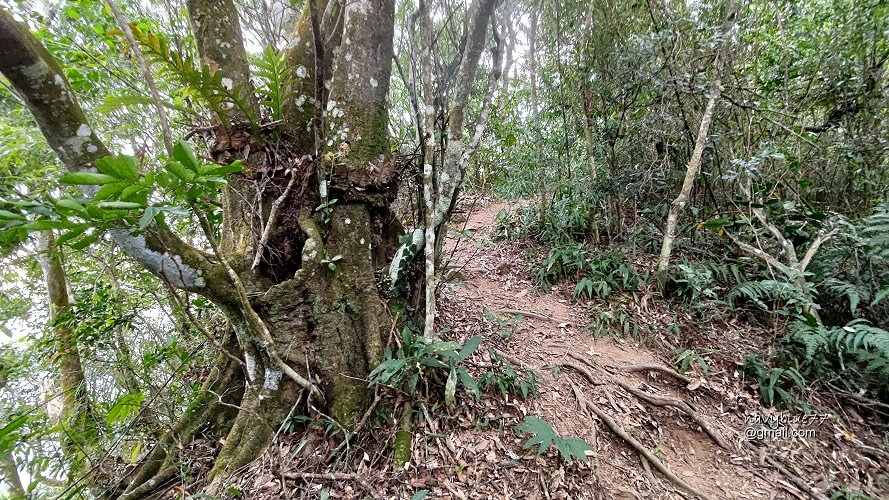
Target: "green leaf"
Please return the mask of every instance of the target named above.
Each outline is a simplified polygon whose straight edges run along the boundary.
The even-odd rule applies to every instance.
[[[195,172],[189,169],[180,162],[175,160],[170,160],[165,164],[164,168],[169,172],[181,180],[186,181],[190,181],[195,178],[196,174]]]
[[[147,207],[144,212],[139,221],[139,231],[146,229],[160,212],[159,207]]]
[[[586,462],[588,458],[585,451],[591,451],[594,449],[585,441],[579,437],[571,436],[573,437],[560,438],[556,439],[555,443],[561,455],[566,461],[570,461],[574,457],[582,461]]]
[[[224,165],[207,164],[203,166],[200,173],[205,176],[222,176],[233,173],[239,173],[245,171],[244,165],[240,164]]]
[[[535,416],[526,416],[525,420],[516,429],[533,435],[525,444],[522,448],[527,449],[535,445],[539,445],[538,454],[543,454],[549,448],[553,441],[557,436],[555,432],[548,422]]]
[[[185,140],[180,140],[174,145],[173,152],[173,157],[177,160],[184,166],[190,170],[195,174],[199,173],[201,169],[201,166],[190,145]]]
[[[66,232],[57,238],[56,242],[58,245],[62,245],[80,236],[87,230],[89,226],[84,224],[79,227],[70,230]]]
[[[76,172],[63,175],[59,180],[62,184],[77,185],[104,185],[118,181],[118,179],[112,176],[100,173],[90,172]]]
[[[14,220],[23,221],[28,220],[23,215],[12,212],[5,210],[0,210],[0,220]]]
[[[88,235],[74,243],[70,244],[70,248],[77,250],[82,250],[97,241],[101,237],[102,233],[97,231]]]
[[[72,210],[76,212],[81,213],[85,212],[86,208],[80,203],[74,199],[69,197],[58,199],[55,205],[57,209],[60,208],[65,209]]]
[[[885,298],[889,295],[889,287],[886,287],[877,292],[870,304],[871,308],[876,305]]]
[[[109,199],[115,197],[123,191],[130,184],[122,181],[120,182],[115,182],[103,185],[93,197],[93,202],[97,202]]]
[[[481,399],[481,394],[480,389],[476,380],[467,372],[466,368],[461,366],[457,369],[457,373],[463,386],[473,394],[477,400]]]
[[[139,171],[135,158],[127,155],[119,155],[117,156],[108,156],[96,160],[96,167],[103,173],[114,177],[118,179],[125,180],[135,181],[139,179]]]
[[[428,495],[430,491],[426,489],[422,489],[417,491],[412,495],[411,500],[425,500]]]
[[[457,380],[457,376],[455,370],[451,368],[445,387],[445,391],[444,396],[446,405],[450,407],[454,405],[455,399],[456,388]]]
[[[68,229],[76,226],[73,223],[62,220],[47,220],[38,220],[29,222],[19,227],[32,231],[41,231],[55,229]]]
[[[469,339],[465,343],[459,353],[457,361],[460,362],[464,360],[470,356],[479,346],[483,339],[481,336],[474,336]]]
[[[116,201],[103,201],[98,204],[98,207],[103,209],[128,210],[139,209],[144,208],[142,204],[132,202]]]
[[[109,410],[105,420],[109,426],[123,422],[130,416],[136,413],[140,410],[145,397],[142,393],[131,393],[123,395],[117,399]]]

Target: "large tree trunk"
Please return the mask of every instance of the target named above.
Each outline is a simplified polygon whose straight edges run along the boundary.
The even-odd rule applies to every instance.
[[[335,20],[326,23],[343,34],[336,50],[308,50],[300,43],[290,52],[291,63],[332,75],[320,83],[330,89],[324,116],[312,116],[313,130],[304,130],[305,122],[290,125],[280,137],[256,129],[261,119],[254,104],[213,118],[216,130],[204,134],[210,156],[220,164],[242,159],[248,171],[233,175],[223,196],[223,223],[220,238],[197,203],[193,206],[213,253],[195,250],[162,226],[152,225],[137,236],[129,226],[113,231],[113,236],[127,253],[172,286],[205,295],[225,313],[235,338],[212,340],[225,351],[195,402],[132,477],[127,498],[139,497],[168,464],[176,443],[186,444],[198,429],[210,425],[212,434],[229,431],[211,474],[214,489],[220,487],[235,470],[259,456],[294,405],[304,403],[350,428],[369,400],[366,376],[382,360],[384,337],[391,323],[374,275],[384,267],[393,242],[389,206],[396,194],[396,166],[389,151],[387,98],[392,54],[394,3],[390,0],[356,0],[332,5],[321,0],[314,15]],[[91,128],[87,136],[80,135],[87,122],[59,66],[33,36],[4,12],[0,12],[0,68],[24,99],[50,143],[70,170],[91,170],[96,160],[110,153]],[[188,9],[202,61],[242,88],[250,88],[249,70],[234,5],[231,1],[189,0]],[[305,86],[297,85],[286,99],[285,117],[301,117]],[[296,33],[306,34],[306,25],[320,25],[307,5]],[[322,155],[318,136],[340,146],[336,155]],[[338,60],[314,60],[317,54],[340,53]],[[328,97],[313,84],[313,99],[325,101]],[[274,221],[268,212],[277,200],[280,212]],[[301,189],[286,190],[297,179]],[[306,35],[311,39],[319,34],[316,28]],[[269,237],[262,245],[260,235],[268,231]],[[336,198],[321,211],[315,208]],[[225,410],[238,407],[235,417]],[[258,252],[260,265],[252,266]],[[325,43],[340,38],[325,36]]]

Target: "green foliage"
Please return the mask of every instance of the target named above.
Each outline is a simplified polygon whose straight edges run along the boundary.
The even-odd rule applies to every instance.
[[[538,280],[542,288],[546,291],[554,284],[563,279],[569,278],[578,280],[573,293],[574,298],[606,297],[614,291],[635,291],[643,280],[628,263],[626,257],[620,252],[589,251],[584,244],[575,243],[553,247],[538,269]]]
[[[229,118],[232,108],[236,109],[249,120],[253,127],[257,129],[260,117],[254,115],[250,102],[253,98],[251,88],[244,84],[235,84],[220,72],[211,70],[210,66],[205,64],[198,68],[195,60],[190,54],[182,55],[170,47],[170,42],[163,36],[150,31],[144,32],[134,24],[130,24],[133,35],[151,65],[157,67],[158,74],[172,80],[181,85],[181,93],[186,97],[196,97],[217,116],[221,117],[227,126],[231,125]],[[119,29],[114,32],[123,35]]]
[[[183,216],[189,214],[187,210],[165,202],[155,205],[148,204],[156,190],[163,190],[167,199],[187,205],[201,205],[211,214],[216,206],[205,201],[216,198],[222,186],[228,183],[224,176],[245,170],[240,161],[227,165],[201,163],[189,144],[180,140],[174,146],[173,157],[167,160],[162,171],[156,174],[152,170],[142,175],[134,157],[125,155],[109,156],[96,161],[97,172],[73,172],[61,176],[60,183],[69,185],[94,186],[98,188],[91,198],[66,196],[54,201],[45,203],[32,201],[0,202],[0,241],[10,243],[23,241],[29,231],[64,229],[57,242],[75,249],[83,249],[97,241],[106,230],[125,224],[143,230],[154,222],[163,224],[162,214]]]
[[[256,90],[263,98],[260,103],[270,109],[272,120],[279,120],[283,118],[284,91],[290,87],[295,79],[293,69],[287,65],[286,50],[276,50],[271,47],[266,47],[260,57],[253,60],[255,67],[254,75],[259,78],[259,85]]]
[[[594,449],[581,438],[575,436],[567,437],[560,437],[554,430],[549,423],[535,416],[528,415],[516,429],[533,435],[528,439],[524,445],[525,450],[539,444],[538,454],[544,454],[553,444],[564,460],[569,463],[573,457],[585,463],[588,459],[586,452]]]
[[[526,377],[521,377],[514,369],[511,363],[497,355],[491,349],[490,353],[494,366],[491,370],[485,371],[479,379],[479,385],[484,389],[490,387],[494,387],[499,389],[500,393],[504,398],[511,395],[526,399],[530,396],[538,393],[536,379],[533,370],[528,370]]]
[[[443,385],[445,402],[449,406],[453,405],[458,385],[477,398],[482,397],[478,383],[468,372],[465,366],[459,365],[475,351],[483,340],[480,336],[471,337],[462,347],[459,343],[436,340],[426,340],[423,336],[415,335],[406,327],[402,330],[400,348],[394,353],[387,347],[384,361],[369,374],[370,385],[386,385],[398,388],[404,387],[409,394],[414,394],[421,382],[427,389]]]
[[[686,373],[692,370],[693,365],[697,364],[702,373],[705,375],[709,372],[709,365],[706,358],[692,349],[682,349],[672,360],[672,362],[677,368],[680,373]]]
[[[767,279],[756,281],[749,281],[740,283],[730,290],[727,296],[727,302],[730,307],[737,309],[742,302],[748,302],[760,309],[786,316],[793,315],[800,315],[809,308],[814,309],[820,309],[819,305],[814,302],[811,297],[798,289],[794,284],[782,281]],[[766,301],[773,302],[774,307],[769,305]]]
[[[781,408],[791,408],[797,404],[798,400],[793,394],[793,390],[803,391],[806,385],[802,375],[796,368],[769,367],[754,355],[748,355],[740,371],[746,379],[754,381],[758,386],[764,404],[768,406],[775,406]]]
[[[705,261],[682,261],[671,267],[668,290],[671,294],[681,298],[696,306],[712,303],[719,300],[724,294],[727,287],[744,281],[744,273],[739,265],[732,263]]]
[[[865,320],[857,319],[841,327],[827,327],[798,320],[792,324],[784,340],[792,348],[796,346],[802,347],[803,359],[802,367],[812,376],[825,376],[828,370],[843,374],[843,383],[851,387],[872,389],[878,392],[883,391],[889,381],[889,332],[881,328],[868,324]]]

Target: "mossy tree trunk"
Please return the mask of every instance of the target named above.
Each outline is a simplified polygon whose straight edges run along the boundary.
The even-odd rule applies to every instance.
[[[242,159],[249,171],[233,175],[222,198],[223,224],[211,253],[194,248],[162,226],[152,225],[140,234],[125,226],[111,234],[129,255],[174,287],[205,295],[223,311],[234,335],[198,399],[133,476],[127,489],[133,497],[169,464],[171,445],[208,425],[228,434],[210,476],[219,487],[234,470],[259,456],[294,406],[307,402],[348,429],[369,401],[366,379],[371,369],[382,360],[384,335],[392,325],[374,274],[382,271],[393,246],[389,205],[395,198],[397,171],[388,144],[387,96],[392,56],[394,2],[390,0],[353,0],[331,6],[322,0],[316,14],[334,31],[323,38],[338,45],[317,67],[325,68],[324,92],[318,92],[310,75],[316,53],[302,43],[295,44],[288,57],[298,82],[285,99],[286,133],[276,136],[258,133],[254,124],[264,122],[254,104],[212,119],[217,129],[204,135],[211,156],[220,164]],[[95,160],[108,154],[109,150],[93,132],[77,145],[69,141],[88,123],[58,64],[30,33],[4,12],[0,14],[0,68],[27,103],[48,141],[71,171],[92,170]],[[250,71],[233,1],[188,0],[189,15],[202,61],[242,88],[250,88]],[[324,100],[321,136],[339,152],[334,155],[311,155],[315,131],[304,122],[308,91]],[[313,40],[311,13],[307,4],[293,37],[299,41]],[[233,418],[216,421],[220,408],[240,407]],[[268,207],[284,195],[276,218],[270,220]],[[228,399],[240,396],[233,406],[219,405],[217,395],[221,393]],[[291,176],[298,176],[303,188],[286,191]],[[217,229],[203,225],[212,245]],[[261,245],[261,228],[269,228],[270,237]],[[315,210],[321,202],[334,200],[325,210]],[[252,266],[256,252],[260,253],[260,266]]]
[[[50,311],[51,331],[55,338],[56,354],[55,359],[58,364],[62,406],[60,421],[63,428],[62,437],[62,447],[75,470],[83,466],[86,456],[98,443],[98,431],[91,407],[77,342],[69,325],[71,319],[66,317],[71,307],[62,251],[57,247],[52,231],[42,231],[39,236],[42,269],[47,289]]]

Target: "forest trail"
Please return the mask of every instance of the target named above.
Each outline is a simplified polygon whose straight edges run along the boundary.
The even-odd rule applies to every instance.
[[[515,369],[510,380],[515,385],[534,372],[539,393],[524,400],[489,387],[478,401],[461,385],[456,389],[456,404],[447,408],[437,385],[426,400],[418,389],[410,399],[414,412],[410,463],[404,470],[391,464],[396,422],[390,415],[372,432],[361,432],[349,449],[349,459],[330,468],[332,449],[321,426],[304,433],[280,435],[275,444],[238,479],[237,488],[252,499],[341,498],[429,499],[641,499],[645,498],[762,499],[827,499],[834,480],[850,484],[882,475],[884,452],[863,443],[834,417],[822,422],[786,424],[789,430],[811,429],[814,435],[750,441],[744,436],[751,416],[774,418],[795,415],[762,407],[751,384],[738,378],[734,362],[712,360],[706,377],[699,372],[679,375],[669,367],[672,348],[657,347],[672,337],[665,324],[678,316],[705,339],[700,341],[735,360],[744,347],[730,344],[757,340],[752,326],[737,322],[700,325],[643,289],[637,298],[616,296],[579,303],[561,288],[543,294],[532,280],[532,267],[525,253],[546,251],[528,242],[492,241],[497,214],[511,205],[481,198],[462,201],[445,248],[447,281],[438,289],[438,330],[443,339],[463,343],[476,334],[484,339],[477,351],[463,363],[476,380],[508,359]],[[637,339],[621,332],[601,332],[596,339],[588,327],[590,310],[601,312],[606,301],[622,301],[625,308],[637,308],[664,327]],[[587,462],[563,460],[554,447],[539,456],[537,446],[524,448],[531,435],[517,429],[528,415],[547,421],[561,438],[578,437],[593,446]],[[625,435],[621,438],[591,411],[592,405]],[[638,365],[659,365],[663,370],[626,370]],[[376,399],[374,405],[387,406],[386,397]],[[286,487],[283,475],[298,481]],[[396,405],[409,400],[399,396]]]
[[[486,339],[481,348],[494,346],[522,367],[533,367],[538,376],[539,396],[510,402],[502,410],[521,421],[524,415],[533,415],[548,421],[560,436],[579,436],[593,446],[589,463],[564,463],[553,451],[533,460],[533,450],[525,450],[521,467],[498,468],[496,464],[515,456],[523,440],[503,444],[494,432],[461,431],[448,437],[458,462],[467,466],[465,474],[488,476],[469,487],[459,481],[439,483],[442,491],[458,498],[678,498],[682,489],[659,472],[590,412],[582,409],[573,389],[613,418],[619,426],[650,451],[679,479],[710,498],[806,498],[805,494],[745,448],[743,433],[747,418],[737,404],[738,394],[725,398],[737,384],[730,373],[711,373],[706,380],[694,378],[687,384],[659,371],[622,372],[620,368],[635,365],[666,365],[669,358],[630,339],[605,335],[595,340],[586,326],[586,307],[571,300],[569,294],[555,288],[543,295],[531,280],[530,266],[523,257],[522,245],[514,242],[494,242],[491,237],[497,215],[508,204],[479,200],[465,204],[468,215],[462,237],[449,239],[445,255],[452,255],[446,275],[450,280],[440,291],[440,325],[453,328],[448,338],[465,339],[481,333]],[[731,447],[723,450],[687,415],[674,408],[648,404],[614,384],[622,382],[651,395],[682,400],[699,411],[702,419]],[[597,386],[566,365],[583,366],[595,379]],[[609,376],[580,361],[584,358],[607,371]],[[504,324],[491,320],[494,313]],[[488,467],[493,474],[481,472]]]

